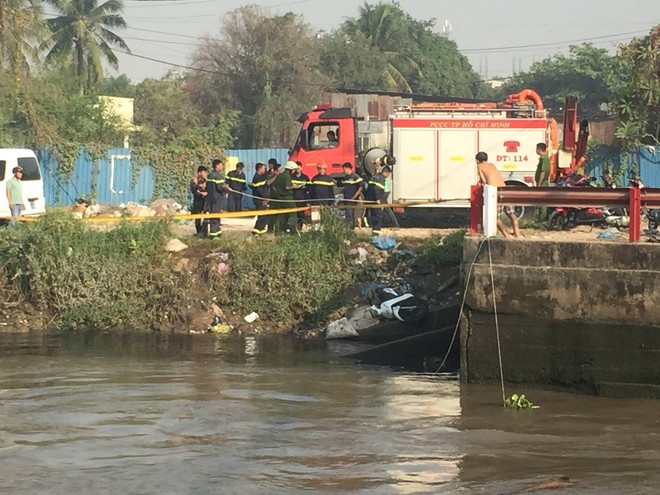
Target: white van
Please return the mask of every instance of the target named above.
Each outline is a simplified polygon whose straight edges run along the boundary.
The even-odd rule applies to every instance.
[[[13,176],[12,171],[13,168],[19,166],[23,169],[23,178],[22,176],[24,201],[26,209],[23,211],[23,215],[28,215],[33,216],[45,213],[45,200],[44,187],[40,167],[35,154],[32,150],[26,149],[18,149],[0,148],[0,217],[10,217],[11,213],[6,194],[6,182]]]

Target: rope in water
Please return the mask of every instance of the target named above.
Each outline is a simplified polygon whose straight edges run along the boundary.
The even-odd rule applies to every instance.
[[[461,318],[465,304],[469,284],[474,266],[486,239],[484,238],[479,245],[476,253],[470,265],[466,281],[465,289],[463,295],[459,311],[459,315],[455,326],[451,341],[449,345],[446,353],[440,365],[434,374],[438,374],[445,364],[450,354],[459,330]]]
[[[506,401],[506,398],[504,381],[503,370],[501,346],[500,337],[497,307],[495,292],[494,275],[492,259],[490,238],[488,238],[488,250],[490,270],[491,286],[491,290],[493,301],[494,318],[496,334],[498,355],[501,386],[503,405]]]

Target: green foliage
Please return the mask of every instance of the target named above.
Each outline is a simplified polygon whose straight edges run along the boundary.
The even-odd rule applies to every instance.
[[[176,322],[180,315],[177,308],[181,308],[187,282],[173,272],[171,263],[161,248],[170,236],[168,225],[159,222],[123,223],[111,231],[103,232],[91,229],[84,223],[59,212],[46,215],[33,224],[26,224],[0,231],[0,261],[8,278],[24,298],[38,308],[59,316],[58,327],[64,329],[87,327],[110,329],[121,327],[144,330],[164,321]]]
[[[579,102],[580,116],[588,118],[602,117],[610,112],[600,108],[612,101],[612,87],[622,77],[617,67],[615,56],[610,56],[606,49],[597,48],[586,43],[581,45],[571,46],[568,55],[558,54],[535,63],[530,67],[529,71],[518,74],[511,78],[503,90],[507,93],[516,92],[524,88],[531,88],[541,95],[545,106],[554,114],[560,115],[566,96],[578,96]]]
[[[437,235],[430,237],[419,250],[418,255],[418,260],[438,266],[446,266],[457,265],[461,263],[463,251],[463,241],[466,231],[463,229],[448,235]]]
[[[519,397],[517,394],[513,394],[510,398],[505,399],[504,406],[505,408],[516,409],[529,409],[534,408],[534,404],[527,399],[523,393]]]
[[[642,145],[660,145],[660,25],[654,28],[648,36],[640,39],[635,39],[625,46],[621,48],[618,59],[620,70],[628,75],[616,89],[616,97],[617,125],[615,132],[615,136],[621,144],[624,149],[629,149]]]
[[[296,117],[317,101],[322,88],[328,80],[318,72],[318,54],[316,38],[308,26],[297,16],[291,13],[281,16],[271,16],[254,5],[240,8],[226,15],[218,39],[205,39],[193,57],[193,65],[203,71],[188,75],[186,85],[196,106],[206,115],[216,115],[229,109],[240,111],[241,119],[235,133],[241,146],[249,147],[266,147],[289,141]]]
[[[375,4],[366,3],[360,8],[358,17],[349,19],[338,29],[323,40],[321,56],[321,70],[333,78],[336,84],[347,87],[389,90],[433,94],[449,94],[453,96],[479,96],[485,92],[485,86],[464,56],[460,54],[455,43],[433,31],[434,20],[422,21],[415,19],[402,9],[398,3],[381,3]]]
[[[118,59],[110,46],[118,47],[126,51],[131,51],[126,43],[112,29],[128,27],[122,16],[123,10],[123,0],[107,0],[100,4],[95,0],[45,0],[54,7],[59,16],[46,20],[52,34],[49,42],[44,45],[50,47],[46,59],[70,65],[79,81],[79,92],[83,93],[83,81],[86,80],[89,86],[103,76],[102,58],[106,60],[113,68],[118,68]]]
[[[286,236],[236,242],[221,240],[218,247],[230,253],[230,276],[220,276],[211,269],[211,284],[220,304],[236,311],[256,311],[264,319],[275,322],[290,321],[322,317],[322,313],[335,308],[341,301],[342,293],[354,280],[355,275],[347,256],[348,247],[344,242],[349,234],[334,221],[331,226],[327,220],[322,230],[298,236]]]

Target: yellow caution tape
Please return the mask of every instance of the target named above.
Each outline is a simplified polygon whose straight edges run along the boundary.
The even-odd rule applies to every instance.
[[[322,210],[370,209],[377,208],[403,208],[417,206],[430,205],[442,203],[442,201],[428,201],[424,202],[391,203],[385,204],[368,203],[345,205],[322,205],[304,206],[279,209],[253,210],[249,210],[237,212],[226,212],[194,214],[180,214],[160,216],[126,216],[116,217],[112,216],[104,217],[104,216],[84,218],[82,221],[94,223],[109,223],[125,221],[171,220],[175,221],[182,220],[212,219],[221,218],[249,218],[257,216],[265,216],[294,213],[305,211],[318,207]],[[24,222],[36,222],[39,217],[31,216],[26,216],[22,217],[0,217],[0,220],[10,220]]]

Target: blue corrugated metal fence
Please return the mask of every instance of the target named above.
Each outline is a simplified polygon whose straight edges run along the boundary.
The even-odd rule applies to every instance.
[[[619,151],[604,146],[594,150],[586,165],[585,170],[587,174],[595,177],[600,180],[607,169],[616,177],[620,177],[617,185],[628,187],[631,176],[639,176],[647,187],[660,188],[660,147],[640,147],[635,151],[623,156]]]
[[[132,202],[145,204],[154,199],[154,177],[150,166],[141,166],[138,174],[137,181],[133,183],[133,165],[130,158],[130,149],[122,148],[112,148],[107,150],[95,164],[82,147],[80,154],[76,161],[75,168],[71,178],[63,178],[59,172],[59,163],[53,153],[47,150],[36,150],[42,168],[46,201],[47,206],[62,206],[71,205],[79,198],[94,195],[100,204],[118,204]],[[251,180],[254,173],[256,163],[261,162],[265,163],[269,158],[275,158],[282,164],[288,159],[288,150],[277,148],[275,149],[243,149],[227,150],[226,155],[244,163],[247,179]]]

